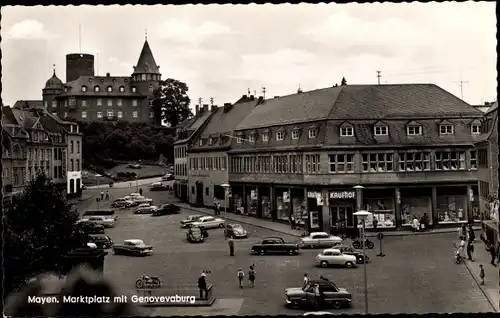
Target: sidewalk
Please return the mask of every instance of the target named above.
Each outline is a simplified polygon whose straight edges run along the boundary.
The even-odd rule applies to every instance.
[[[499,267],[495,267],[490,264],[491,258],[490,254],[486,251],[484,243],[480,240],[478,240],[474,247],[473,261],[466,261],[465,264],[470,273],[488,300],[496,312],[500,312],[499,304],[500,300],[499,287]],[[479,272],[480,274],[479,264],[483,265],[485,273],[485,284],[480,286],[480,281]]]
[[[273,230],[280,233],[299,237],[303,233],[303,229],[297,230],[292,230],[288,224],[273,221],[265,219],[260,219],[250,216],[244,216],[231,213],[227,213],[227,219],[238,223],[247,224],[262,228]],[[453,227],[452,228],[436,229],[423,232],[403,231],[390,231],[384,232],[384,236],[397,236],[420,235],[426,235],[448,233],[453,233],[457,232],[457,228]],[[203,207],[193,207],[189,204],[181,202],[177,200],[175,204],[182,208],[196,212],[214,216],[214,209]],[[376,237],[379,232],[367,232],[366,237]],[[474,226],[473,230],[480,230],[480,226]],[[224,217],[224,212],[222,209],[220,217]]]

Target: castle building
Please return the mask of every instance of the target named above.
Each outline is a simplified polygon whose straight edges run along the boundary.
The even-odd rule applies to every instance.
[[[95,76],[94,56],[90,54],[66,54],[66,81],[64,82],[56,76],[55,70],[43,89],[43,106],[53,115],[65,120],[72,120],[84,122],[105,121],[122,121],[160,123],[160,113],[156,114],[152,107],[153,92],[159,87],[161,76],[150,47],[147,39],[144,44],[137,63],[134,67],[133,73],[129,76],[112,76],[109,72],[104,76]]]

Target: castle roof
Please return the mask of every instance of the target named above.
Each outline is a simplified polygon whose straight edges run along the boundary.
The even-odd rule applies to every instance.
[[[54,69],[54,72],[51,78],[47,80],[45,85],[45,89],[62,89],[63,87],[63,83],[56,75]]]
[[[138,60],[137,64],[134,68],[134,70],[133,74],[146,74],[144,73],[160,74],[159,70],[159,66],[157,66],[150,47],[148,41],[146,40],[144,44]]]

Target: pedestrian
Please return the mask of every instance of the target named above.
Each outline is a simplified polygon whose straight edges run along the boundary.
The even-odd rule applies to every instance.
[[[220,201],[217,201],[217,215],[220,215],[221,205]]]
[[[106,194],[106,198],[104,199],[109,200],[110,199],[109,192],[107,189]]]
[[[143,191],[141,187],[139,190],[139,194],[142,196]]]
[[[471,224],[469,224],[468,227],[468,237],[469,241],[475,241],[475,234]]]
[[[466,238],[467,232],[465,223],[464,225],[463,223],[461,227],[459,227],[458,232],[458,236],[461,241],[465,236]]]
[[[420,225],[420,224],[416,216],[414,216],[413,219],[412,223],[413,229],[415,232],[419,231]]]
[[[132,187],[132,183],[133,182],[129,181],[129,187]]]
[[[218,215],[217,210],[217,200],[214,196],[213,200],[213,204],[214,214],[217,215]]]
[[[467,246],[467,255],[469,260],[472,261],[473,261],[472,256],[474,252],[474,246],[473,241],[470,241],[469,239]]]
[[[230,256],[234,256],[234,242],[233,238],[229,238],[229,239],[228,243],[230,252]]]
[[[255,273],[256,273],[254,269],[255,264],[254,263],[251,267],[250,265],[250,269],[248,273],[249,277],[249,286],[251,287],[255,287]]]
[[[489,244],[488,251],[489,251],[491,256],[491,260],[490,264],[494,266],[498,266],[495,263],[496,256],[496,252],[495,247],[492,243],[487,243]]]
[[[202,300],[207,298],[208,290],[207,291],[206,275],[204,270],[198,279],[198,286],[200,295],[200,299],[202,299]]]
[[[480,284],[483,285],[484,285],[485,274],[484,269],[482,264],[479,265],[480,269],[480,275],[479,273],[480,279]]]
[[[307,272],[305,275],[304,273],[303,283],[303,287],[304,287],[308,284],[309,280]]]
[[[290,220],[291,229],[295,229],[295,219],[293,215],[291,215]]]
[[[104,192],[102,191],[100,192],[101,200],[101,202],[104,198]]]
[[[241,268],[240,268],[237,273],[237,275],[239,282],[239,287],[242,288],[243,288],[243,279],[245,274],[244,273]]]

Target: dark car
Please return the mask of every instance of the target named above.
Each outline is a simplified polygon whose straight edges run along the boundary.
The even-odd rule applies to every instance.
[[[364,252],[355,249],[351,246],[343,244],[337,244],[339,245],[334,245],[332,248],[340,250],[342,254],[348,255],[352,255],[356,257],[356,263],[360,264],[364,264],[363,255],[366,259],[366,262],[368,262],[370,258],[366,255],[362,253]]]
[[[290,255],[299,254],[299,244],[287,243],[282,238],[278,237],[268,237],[263,240],[262,243],[252,246],[251,251],[254,254],[262,254],[260,255],[269,254],[281,254],[285,253]]]
[[[227,226],[227,230],[225,230],[225,233],[227,237],[231,237],[235,239],[238,238],[247,238],[248,236],[247,231],[243,229],[243,227],[239,224],[228,224]]]
[[[119,199],[114,200],[112,204],[111,203],[111,207],[120,208],[127,208],[132,206],[133,204],[134,203],[130,200],[127,200],[123,198],[119,198]]]
[[[177,206],[173,204],[162,204],[157,210],[153,212],[152,216],[160,216],[165,215],[176,214],[180,213],[180,207]]]
[[[165,191],[170,190],[170,186],[164,184],[160,182],[158,183],[153,183],[150,189],[150,191]]]
[[[81,229],[85,232],[89,234],[103,234],[105,233],[104,226],[100,224],[97,224],[93,222],[85,221],[79,221],[77,223]]]
[[[186,237],[189,242],[192,243],[204,242],[204,237],[205,239],[204,232],[207,230],[197,227],[193,227],[189,228],[186,234]]]
[[[175,180],[175,176],[171,174],[168,174],[162,177],[162,181],[168,181]]]
[[[90,236],[90,242],[96,244],[97,247],[103,249],[111,248],[112,247],[114,243],[112,239],[108,236],[104,235],[93,235],[95,236]]]
[[[323,307],[332,307],[336,309],[342,308],[344,306],[350,306],[352,299],[352,295],[344,288],[340,288],[328,280],[310,280],[305,287],[289,288],[285,289],[285,299],[286,305],[295,308],[313,307],[318,308],[320,304],[319,298],[322,293],[324,296]]]
[[[150,245],[146,245],[142,240],[136,239],[128,239],[130,240],[125,240],[123,244],[119,245],[114,245],[113,250],[114,254],[119,255],[141,256],[145,256],[153,254],[153,247]]]

